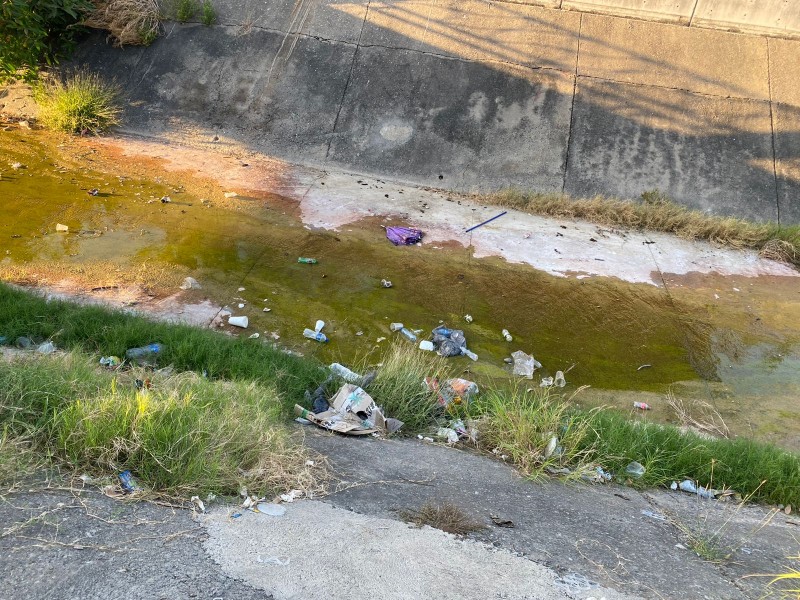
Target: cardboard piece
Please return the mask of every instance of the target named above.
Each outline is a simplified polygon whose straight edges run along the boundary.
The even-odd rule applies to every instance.
[[[298,405],[295,406],[295,414],[309,421],[322,428],[349,435],[365,435],[377,432],[393,432],[398,430],[403,424],[395,419],[386,419],[371,397],[361,388],[353,384],[344,384],[333,398],[329,400],[330,407],[327,411],[315,414]]]

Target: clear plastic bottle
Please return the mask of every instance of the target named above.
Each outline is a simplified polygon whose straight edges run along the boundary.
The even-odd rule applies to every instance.
[[[464,347],[462,347],[461,350],[462,354],[468,356],[471,360],[476,361],[478,360],[478,355]]]
[[[412,331],[405,327],[401,328],[399,332],[412,342],[416,342],[417,340],[417,335],[415,335]]]
[[[318,332],[310,329],[309,328],[305,328],[303,333],[304,337],[318,341],[324,343],[328,341],[328,338],[322,332]]]
[[[127,359],[134,360],[141,360],[153,357],[163,351],[163,346],[157,342],[146,346],[128,349],[125,355]]]
[[[350,383],[354,383],[362,379],[361,375],[358,374],[344,366],[339,363],[332,363],[329,367],[330,371],[339,376]]]

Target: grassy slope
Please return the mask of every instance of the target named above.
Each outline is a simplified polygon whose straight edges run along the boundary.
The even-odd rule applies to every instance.
[[[6,427],[5,444],[11,448],[21,437],[77,465],[105,469],[126,466],[146,475],[147,482],[161,489],[233,489],[232,469],[256,461],[244,446],[247,439],[259,440],[258,431],[276,427],[296,401],[302,403],[303,392],[326,378],[321,366],[310,360],[288,355],[260,342],[231,338],[212,331],[158,322],[97,307],[87,307],[65,302],[50,302],[0,284],[0,334],[12,340],[21,335],[52,337],[59,347],[96,355],[123,354],[126,348],[158,341],[167,347],[158,360],[181,371],[208,372],[212,382],[197,377],[164,384],[144,406],[128,381],[124,389],[88,364],[88,359],[73,357],[71,366],[42,362],[0,369],[0,426]],[[538,477],[546,466],[568,466],[578,474],[598,464],[622,476],[629,461],[640,461],[648,471],[635,485],[658,485],[686,477],[717,488],[732,488],[759,501],[800,505],[800,458],[770,445],[748,440],[708,440],[667,426],[633,423],[609,411],[578,412],[563,398],[538,390],[528,394],[523,388],[499,388],[486,392],[460,415],[477,420],[482,448],[507,454],[527,476]],[[437,413],[429,408],[433,398],[418,383],[424,374],[443,374],[444,362],[436,356],[397,344],[385,359],[383,371],[368,389],[389,415],[406,420],[408,433],[437,426]],[[545,448],[555,433],[564,449],[561,458],[545,457]],[[176,485],[176,473],[186,473],[185,481]],[[163,456],[178,463],[165,467]],[[230,421],[237,424],[233,431],[224,428]],[[237,441],[225,445],[229,432]],[[216,423],[223,436],[212,435]]]

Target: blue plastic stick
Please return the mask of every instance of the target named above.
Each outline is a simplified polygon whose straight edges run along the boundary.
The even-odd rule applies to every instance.
[[[471,232],[471,231],[489,223],[499,218],[508,213],[506,212],[508,211],[503,211],[503,212],[485,221],[470,228],[465,231],[465,233]]]

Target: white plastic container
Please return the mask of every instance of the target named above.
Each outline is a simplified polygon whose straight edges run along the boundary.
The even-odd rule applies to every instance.
[[[228,321],[229,325],[230,325],[242,328],[247,328],[249,323],[248,316],[230,316]]]

